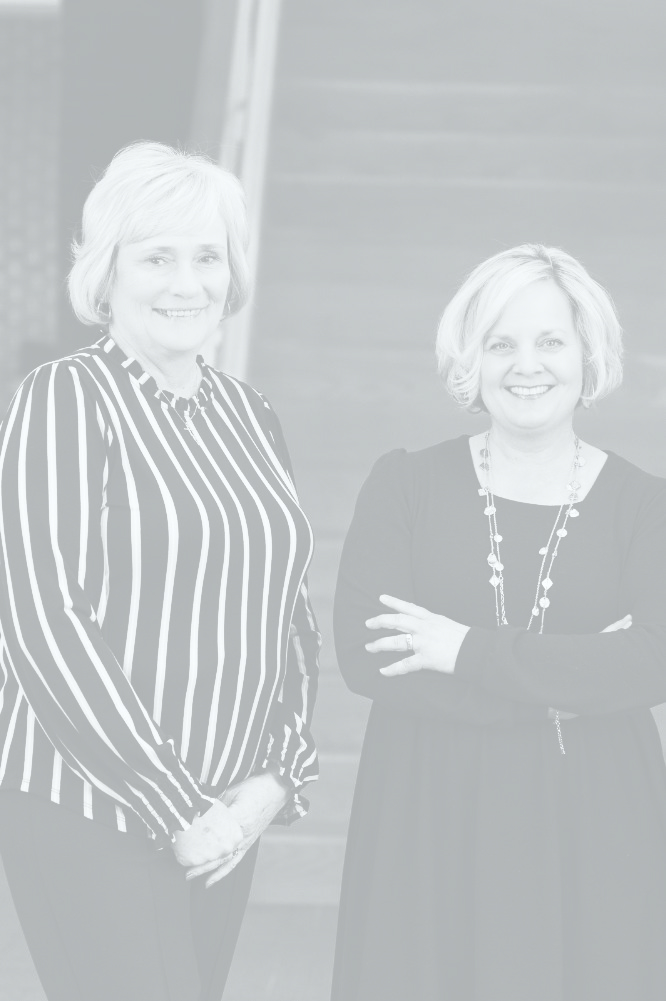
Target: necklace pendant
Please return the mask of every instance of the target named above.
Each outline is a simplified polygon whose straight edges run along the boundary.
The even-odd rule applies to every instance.
[[[495,506],[493,505],[488,505],[484,510],[484,514],[486,515],[490,515],[495,514],[496,510]]]
[[[538,618],[540,614],[540,612],[539,608],[535,607],[534,606],[531,613],[533,617],[537,617]]]
[[[200,436],[197,430],[193,425],[191,417],[188,412],[184,419],[186,429],[194,440],[201,445],[202,443]]]
[[[580,513],[577,509],[573,508],[569,511],[569,517],[574,518],[578,517]]]
[[[539,555],[545,556],[548,552],[548,547],[542,547],[539,551]]]

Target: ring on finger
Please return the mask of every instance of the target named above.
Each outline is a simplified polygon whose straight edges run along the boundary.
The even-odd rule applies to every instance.
[[[407,645],[406,649],[411,652],[415,651],[414,650],[413,640],[413,636],[411,633],[407,633],[406,636]]]
[[[240,848],[236,848],[230,853],[226,856],[223,857],[219,860],[221,865],[224,865],[230,862],[237,857],[240,852]]]

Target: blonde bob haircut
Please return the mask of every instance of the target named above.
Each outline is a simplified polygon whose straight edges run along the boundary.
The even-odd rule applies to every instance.
[[[473,412],[485,409],[480,398],[480,375],[485,339],[513,296],[534,282],[553,280],[571,302],[576,328],[582,343],[584,364],[581,403],[587,407],[617,387],[622,381],[622,332],[611,297],[588,273],[579,261],[562,250],[535,244],[525,244],[497,254],[479,265],[468,277],[447,306],[439,325],[436,344],[438,368],[448,390],[457,403]]]
[[[81,241],[73,243],[74,264],[68,278],[69,295],[75,313],[84,324],[95,325],[108,322],[107,304],[114,280],[117,251],[121,245],[138,242],[164,232],[180,232],[206,228],[215,217],[220,218],[226,227],[231,281],[225,317],[240,310],[249,297],[250,281],[246,253],[248,234],[244,193],[237,178],[205,156],[181,151],[159,143],[140,142],[119,150],[84,204]]]

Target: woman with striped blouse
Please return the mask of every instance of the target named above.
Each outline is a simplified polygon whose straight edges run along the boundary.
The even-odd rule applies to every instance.
[[[17,391],[0,433],[0,685],[0,848],[18,913],[49,1001],[191,1001],[221,997],[248,894],[259,836],[271,821],[288,823],[307,811],[300,789],[317,777],[317,758],[309,727],[316,690],[319,638],[304,580],[312,549],[311,529],[298,503],[278,420],[266,400],[252,388],[209,367],[198,353],[225,317],[243,307],[248,291],[244,198],[236,180],[207,159],[141,142],[118,153],[87,200],[69,286],[73,308],[83,322],[105,327],[97,343],[31,373]]]

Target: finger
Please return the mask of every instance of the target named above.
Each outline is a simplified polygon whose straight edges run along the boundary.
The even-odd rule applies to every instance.
[[[630,614],[613,623],[601,631],[603,632],[607,632],[630,628],[633,622],[631,614]]]
[[[417,657],[409,657],[379,669],[382,674],[387,677],[391,677],[413,673],[422,669],[421,660]]]
[[[209,872],[217,868],[226,861],[224,858],[218,858],[196,866],[189,867],[185,877],[187,881]]]
[[[415,616],[409,616],[405,614],[391,614],[385,613],[366,620],[366,627],[374,629],[394,629],[404,631],[413,631],[416,627],[418,621]]]
[[[197,876],[202,875],[215,869],[221,865],[225,865],[230,862],[235,861],[240,854],[245,852],[251,842],[236,847],[233,851],[231,851],[217,858],[195,866],[190,866],[186,875],[186,879],[194,878]]]
[[[383,637],[365,644],[365,649],[370,653],[397,651],[402,652],[414,652],[413,639],[410,633],[406,633],[395,636]]]
[[[420,618],[427,618],[431,613],[426,609],[418,605],[386,594],[379,595],[380,602],[400,612]]]

